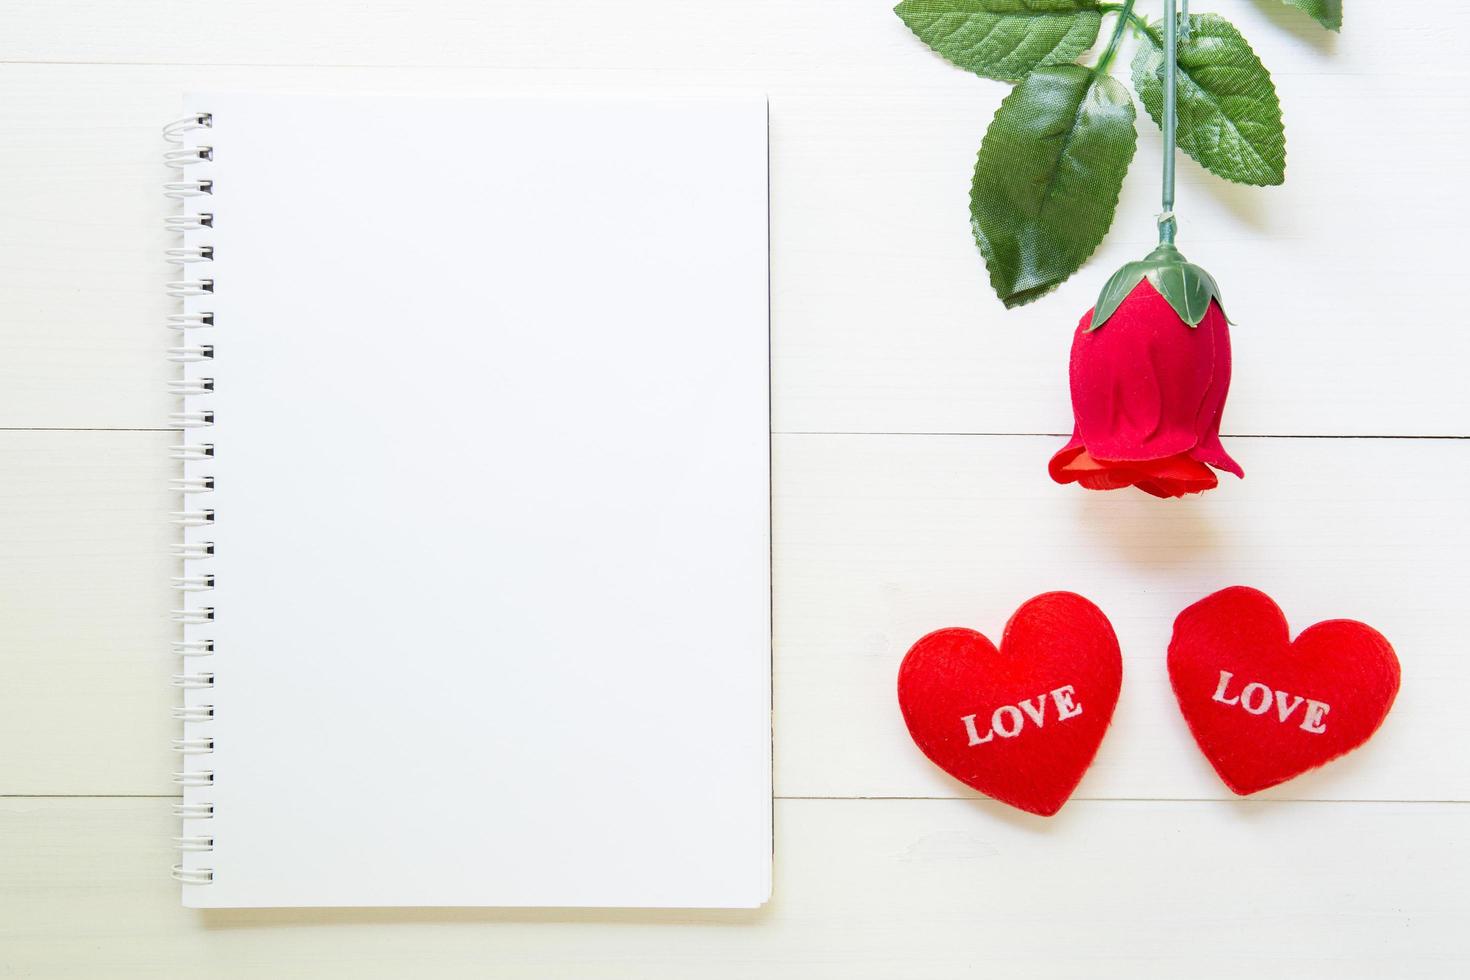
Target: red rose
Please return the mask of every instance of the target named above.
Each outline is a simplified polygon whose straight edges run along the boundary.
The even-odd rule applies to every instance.
[[[1231,373],[1230,335],[1214,282],[1200,267],[1189,265],[1170,247],[1163,247],[1143,262],[1126,265],[1105,288],[1096,308],[1081,318],[1071,347],[1070,378],[1075,424],[1073,439],[1051,459],[1049,470],[1054,480],[1100,491],[1132,486],[1159,497],[1177,497],[1214,488],[1219,482],[1211,467],[1243,476],[1243,471],[1220,444],[1219,431]]]

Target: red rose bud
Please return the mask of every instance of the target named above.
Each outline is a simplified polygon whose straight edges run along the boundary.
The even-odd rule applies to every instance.
[[[1162,246],[1142,262],[1128,264],[1107,283],[1096,307],[1079,322],[1071,351],[1070,378],[1075,424],[1073,439],[1051,459],[1049,472],[1058,483],[1075,482],[1088,489],[1107,490],[1132,486],[1158,497],[1177,497],[1214,488],[1219,482],[1211,467],[1244,476],[1242,468],[1225,452],[1218,435],[1232,371],[1228,322],[1220,304],[1218,287],[1203,269],[1185,262],[1173,246]]]

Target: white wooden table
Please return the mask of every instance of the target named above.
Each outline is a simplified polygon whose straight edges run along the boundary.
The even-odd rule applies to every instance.
[[[1070,425],[1064,369],[1071,328],[1110,269],[1147,249],[1155,204],[1158,134],[1147,118],[1115,232],[1085,273],[1044,302],[1007,314],[990,295],[963,214],[975,147],[1006,86],[968,76],[927,53],[879,0],[385,1],[10,0],[0,12],[0,840],[0,976],[150,977],[219,976],[1451,977],[1470,971],[1470,725],[1464,716],[1470,661],[1464,638],[1470,456],[1461,234],[1470,210],[1463,169],[1470,90],[1449,0],[1400,5],[1348,0],[1347,32],[1333,39],[1275,0],[1201,0],[1238,23],[1276,75],[1289,131],[1289,184],[1273,191],[1231,187],[1181,165],[1181,246],[1221,280],[1235,316],[1236,378],[1225,426],[1249,479],[1182,503],[1052,486],[1044,464]],[[776,649],[776,883],[773,903],[756,913],[437,910],[188,913],[170,880],[170,815],[167,431],[159,129],[186,87],[481,92],[512,88],[756,86],[770,93],[772,121]],[[921,632],[959,623],[994,633],[1019,601],[1051,587],[1082,591],[1109,612],[1125,647],[1126,681],[1114,726],[1075,801],[1049,822],[978,800],[918,757],[895,709],[897,660]],[[1402,697],[1380,736],[1357,755],[1246,802],[1230,797],[1192,746],[1167,689],[1162,660],[1173,615],[1202,594],[1235,582],[1262,587],[1282,600],[1296,628],[1338,614],[1373,622],[1395,642],[1405,669]],[[474,164],[446,153],[445,183]]]

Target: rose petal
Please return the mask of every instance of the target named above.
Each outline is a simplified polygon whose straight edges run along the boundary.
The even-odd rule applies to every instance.
[[[1053,480],[1063,484],[1075,482],[1087,489],[1110,490],[1133,486],[1156,497],[1171,498],[1205,491],[1218,486],[1218,478],[1209,467],[1183,453],[1161,460],[1139,461],[1121,461],[1099,460],[1083,447],[1069,445],[1052,458],[1049,469]]]

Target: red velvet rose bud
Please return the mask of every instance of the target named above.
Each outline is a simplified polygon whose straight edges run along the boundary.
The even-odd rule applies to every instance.
[[[1177,497],[1214,488],[1219,482],[1211,467],[1243,476],[1243,470],[1220,445],[1219,430],[1232,370],[1228,326],[1214,281],[1202,268],[1187,263],[1172,246],[1164,245],[1143,261],[1128,264],[1109,281],[1095,307],[1079,323],[1071,351],[1070,376],[1075,423],[1073,439],[1051,459],[1049,471],[1055,481],[1101,491],[1132,486],[1159,497]]]

